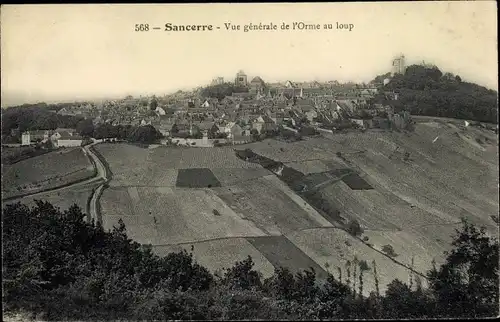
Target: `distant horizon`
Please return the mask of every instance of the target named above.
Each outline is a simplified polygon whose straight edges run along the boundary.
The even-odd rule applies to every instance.
[[[179,91],[187,92],[192,91],[199,87],[205,87],[210,86],[213,79],[217,77],[224,77],[224,83],[233,83],[237,72],[232,77],[219,76],[213,76],[207,83],[190,86],[185,86],[176,88],[163,92],[148,92],[126,93],[114,95],[100,95],[75,96],[78,98],[66,98],[24,101],[16,103],[4,104],[4,99],[2,96],[1,104],[1,108],[42,103],[52,104],[91,101],[110,100],[122,99],[128,96],[131,96],[135,98],[143,97],[171,95]],[[364,83],[369,84],[375,77],[389,73],[390,73],[390,69],[374,76],[367,80],[355,80],[321,79],[317,78],[311,79],[294,79],[290,77],[277,80],[268,81],[263,76],[250,74],[244,71],[248,78],[249,83],[254,77],[258,76],[262,78],[265,83],[283,83],[290,81],[295,83],[312,82],[317,81],[321,83],[333,81],[337,81],[341,84],[351,83],[360,84]],[[461,74],[460,76],[463,82],[473,83],[498,92],[498,88],[491,88],[486,85],[477,83],[463,78]],[[443,74],[451,71],[441,69],[440,67],[436,65]],[[418,65],[422,63],[412,63],[406,66]],[[426,64],[435,65],[427,61]],[[455,75],[459,75],[452,72]]]
[[[49,103],[115,99],[129,95],[138,96],[163,95],[207,85],[216,77],[224,77],[225,81],[232,81],[239,69],[245,71],[250,79],[259,75],[267,83],[291,81],[299,82],[336,80],[340,82],[369,83],[375,76],[390,72],[392,59],[401,54],[406,54],[407,66],[425,61],[436,65],[443,73],[448,72],[458,75],[465,81],[496,90],[498,85],[497,35],[495,1],[469,2],[441,2],[311,3],[149,5],[3,5],[1,13],[1,88],[2,107],[43,102]],[[241,32],[223,31],[226,20],[236,24],[280,22],[285,20],[324,23],[343,21],[356,25],[352,31],[325,30],[313,31]],[[134,32],[134,23],[147,23],[162,26],[166,23],[187,24],[191,23],[222,25],[221,30],[212,32]]]

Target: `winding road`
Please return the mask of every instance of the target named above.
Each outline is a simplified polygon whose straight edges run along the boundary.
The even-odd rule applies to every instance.
[[[92,144],[82,147],[87,154],[93,161],[93,163],[97,171],[96,177],[92,178],[98,180],[103,179],[104,181],[98,188],[94,190],[91,199],[89,209],[89,215],[88,219],[93,218],[97,222],[101,222],[100,215],[98,209],[98,204],[99,198],[104,188],[104,185],[108,182],[108,178],[106,173],[106,169],[104,165],[97,155],[92,151],[91,146],[98,143],[92,143]]]

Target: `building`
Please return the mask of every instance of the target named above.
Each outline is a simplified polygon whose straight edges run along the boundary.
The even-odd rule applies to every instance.
[[[217,77],[213,79],[211,83],[211,85],[220,85],[224,83],[224,78],[222,77]]]
[[[264,92],[266,85],[265,87],[265,83],[259,76],[255,76],[250,83],[250,92],[255,93],[260,93]]]
[[[309,120],[307,121],[313,122],[315,118],[319,117],[318,116],[318,114],[314,109],[306,112],[305,111],[306,118]]]
[[[241,69],[236,75],[235,81],[235,85],[238,86],[245,86],[245,88],[248,84],[247,76]]]
[[[29,145],[36,142],[44,142],[48,140],[50,136],[50,131],[46,130],[40,130],[36,131],[26,131],[22,133],[21,138],[21,145]]]
[[[405,72],[406,67],[405,64],[405,57],[404,55],[400,55],[400,56],[394,59],[393,58],[392,67],[392,75],[399,74],[404,74]]]
[[[225,127],[224,131],[228,134],[228,139],[230,139],[234,138],[235,135],[242,135],[243,131],[243,129],[237,123],[233,122],[229,122]]]
[[[159,116],[166,115],[166,111],[163,108],[158,106],[155,111]]]
[[[54,146],[57,147],[74,147],[81,146],[83,139],[84,138],[78,135],[71,135],[70,133],[66,132],[62,132],[60,137],[56,140],[53,141]]]
[[[31,143],[30,132],[26,131],[28,132],[23,132],[21,138],[21,145],[25,146],[29,146]]]
[[[202,104],[201,105],[202,108],[206,108],[210,107],[210,102],[209,104],[208,100],[204,100],[206,101]]]
[[[269,131],[276,130],[278,126],[274,122],[269,116],[265,115],[262,115],[258,117],[252,122],[252,129],[256,129],[258,132],[260,134],[264,132]]]

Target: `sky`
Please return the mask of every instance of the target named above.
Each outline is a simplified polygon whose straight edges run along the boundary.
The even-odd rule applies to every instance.
[[[128,95],[162,95],[176,90],[205,85],[218,75],[232,82],[237,71],[242,69],[251,78],[258,75],[267,82],[282,81],[332,80],[368,82],[377,75],[390,71],[392,58],[401,53],[406,56],[407,64],[424,62],[436,64],[442,71],[458,74],[464,79],[494,89],[498,88],[497,29],[496,1],[468,1],[464,2],[427,2],[325,3],[220,4],[134,5],[87,4],[79,5],[3,5],[1,9],[1,86],[2,106],[41,101],[70,101],[87,99],[121,97]],[[308,24],[354,24],[353,30],[280,30],[281,23],[292,25],[293,21]],[[176,25],[212,24],[215,30],[208,32],[164,32],[166,22]],[[277,31],[226,31],[224,23],[239,25],[275,23],[279,27]],[[135,32],[135,24],[147,24],[162,28],[145,32]]]

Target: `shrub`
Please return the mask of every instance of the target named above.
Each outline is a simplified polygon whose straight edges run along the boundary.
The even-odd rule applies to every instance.
[[[214,209],[213,210],[213,214],[216,216],[221,216],[220,212],[218,210]]]
[[[367,260],[361,260],[359,263],[359,267],[361,271],[365,271],[370,270],[370,268],[366,261]]]
[[[361,226],[357,220],[355,219],[354,219],[350,221],[348,225],[347,230],[351,235],[356,236],[360,236],[363,232],[363,230]]]
[[[392,246],[388,244],[382,247],[382,251],[391,257],[395,257],[398,256],[395,252]]]

